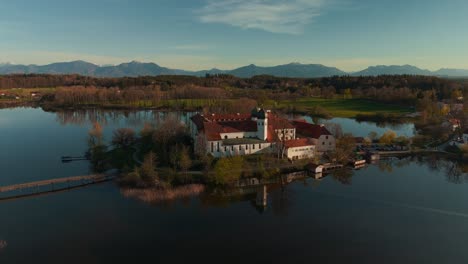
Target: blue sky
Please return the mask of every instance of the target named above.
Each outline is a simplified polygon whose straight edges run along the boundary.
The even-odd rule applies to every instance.
[[[88,0],[0,0],[0,62],[44,64],[59,61],[84,60],[99,64],[114,64],[134,60],[157,63],[169,67],[195,70],[215,67],[229,69],[249,64],[267,66],[293,62],[310,63],[319,63],[350,71],[360,70],[370,65],[387,64],[410,64],[433,70],[443,67],[456,68],[468,68],[468,1],[463,0],[284,0]]]

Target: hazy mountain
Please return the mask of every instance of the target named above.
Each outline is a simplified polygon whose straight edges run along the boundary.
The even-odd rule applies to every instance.
[[[293,63],[289,64],[270,67],[260,67],[252,64],[247,66],[232,70],[227,72],[228,73],[240,77],[251,77],[257,75],[270,75],[282,77],[314,78],[315,77],[325,77],[337,75],[346,75],[347,73],[340,70],[339,69],[318,64],[308,64]]]
[[[351,75],[356,76],[367,76],[390,75],[401,75],[405,74],[412,75],[433,75],[433,73],[432,72],[428,70],[424,70],[414,66],[408,65],[393,65],[389,66],[383,65],[379,65],[377,66],[372,66],[362,71],[356,72]]]
[[[144,63],[133,61],[129,63],[123,63],[119,65],[115,66],[108,66],[100,67],[96,69],[93,75],[101,77],[119,77],[128,76],[130,77],[139,76],[168,75],[174,74],[174,72],[168,68],[162,67],[154,63]]]
[[[442,69],[435,71],[434,74],[438,76],[455,77],[464,77],[468,76],[468,70],[464,69],[458,69],[442,68]]]
[[[8,64],[0,65],[0,74],[28,73],[36,73],[59,74],[72,74],[89,75],[93,75],[96,70],[100,67],[89,62],[79,61],[73,61],[71,62],[62,62],[45,65],[41,66],[35,65],[16,65]]]
[[[39,73],[65,74],[73,74],[88,75],[92,75],[99,67],[97,65],[83,61],[73,61],[71,62],[65,62],[55,63],[47,65],[41,66],[31,66],[37,68],[33,68],[30,70]]]
[[[468,70],[458,69],[443,69],[433,72],[425,70],[409,65],[404,65],[400,66],[396,65],[386,66],[385,65],[373,66],[359,72],[347,73],[336,68],[317,64],[307,64],[293,63],[269,67],[261,67],[253,64],[235,69],[231,70],[223,70],[214,68],[210,70],[194,71],[189,71],[177,69],[172,69],[160,66],[154,63],[144,63],[134,61],[117,65],[100,66],[83,61],[73,61],[71,62],[62,62],[39,66],[37,65],[17,65],[6,63],[0,65],[0,74],[29,73],[68,74],[77,74],[89,76],[106,77],[125,77],[168,75],[180,75],[203,76],[207,74],[229,74],[240,77],[251,77],[257,75],[269,75],[281,77],[294,77],[305,78],[326,77],[339,75],[366,76],[389,75],[399,75],[403,74],[414,75],[428,75],[454,77],[468,77]]]

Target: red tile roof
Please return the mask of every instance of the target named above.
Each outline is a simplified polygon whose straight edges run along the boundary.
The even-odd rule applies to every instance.
[[[274,114],[270,113],[268,115],[268,124],[272,126],[274,130],[283,129],[291,129],[295,128],[294,125],[289,122],[290,121],[285,118],[282,118]]]
[[[216,123],[212,122],[205,122],[204,125],[204,130],[207,140],[212,141],[217,140],[221,140],[221,136],[220,133],[222,133],[222,127],[220,126]]]
[[[309,124],[309,123],[303,121],[299,121],[295,120],[297,121],[293,121],[293,123],[296,128],[296,133],[301,135],[307,137],[318,139],[321,135],[331,135],[331,134],[324,126],[320,125]]]
[[[267,134],[267,141],[270,142],[274,142],[278,140],[278,135],[275,131],[272,125],[268,125]]]
[[[207,136],[207,139],[212,140],[221,140],[221,135],[219,134],[228,133],[251,132],[257,132],[257,125],[255,121],[245,120],[246,121],[232,122],[204,122],[204,131]]]
[[[248,132],[257,132],[257,122],[252,120],[250,114],[218,114],[204,115],[198,114],[191,117],[199,132],[200,131],[204,131],[208,140],[221,140],[221,135],[219,134],[225,133]],[[287,119],[279,117],[269,112],[268,115],[267,142],[273,142],[277,140],[277,134],[274,130],[283,129],[293,129],[295,128]]]
[[[311,139],[305,138],[299,138],[301,139],[296,139],[285,141],[284,144],[286,148],[290,148],[303,147],[308,146],[315,145],[312,141]]]

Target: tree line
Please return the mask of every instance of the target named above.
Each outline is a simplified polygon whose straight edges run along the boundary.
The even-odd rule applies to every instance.
[[[228,75],[210,75],[205,77],[185,76],[155,76],[112,78],[99,78],[74,75],[22,74],[0,76],[0,89],[19,88],[58,88],[56,93],[44,99],[59,105],[71,105],[87,103],[120,102],[129,103],[137,103],[143,101],[156,103],[166,100],[201,99],[212,99],[217,100],[229,98],[250,98],[255,100],[260,104],[268,100],[278,100],[311,97],[333,98],[340,95],[344,98],[365,98],[385,102],[396,102],[407,105],[414,105],[417,100],[423,98],[427,90],[436,96],[435,100],[451,99],[454,90],[458,91],[463,95],[468,95],[468,79],[447,79],[430,76],[399,75],[395,76],[388,75],[369,77],[340,76],[321,78],[287,78],[268,76],[257,76],[250,78],[240,78]]]

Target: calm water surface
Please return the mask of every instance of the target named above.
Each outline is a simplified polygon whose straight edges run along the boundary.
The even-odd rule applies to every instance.
[[[250,196],[233,199],[229,202],[214,202],[206,196],[157,205],[146,204],[136,200],[124,198],[113,182],[40,197],[0,202],[0,240],[6,241],[7,246],[0,250],[0,263],[138,263],[147,258],[156,263],[196,262],[237,263],[428,263],[468,263],[468,253],[464,246],[468,241],[468,187],[462,165],[440,160],[406,160],[388,160],[355,172],[352,177],[327,176],[321,180],[309,179],[292,183],[284,188],[269,187],[268,207],[263,211],[257,210],[252,204]],[[113,129],[120,127],[141,127],[145,121],[157,121],[161,114],[141,112],[126,115],[120,112],[108,113],[104,115],[46,113],[39,109],[0,110],[0,185],[58,177],[87,174],[90,170],[86,162],[63,164],[59,160],[61,155],[80,155],[86,148],[87,132],[96,116],[105,121],[106,139],[110,138]]]

